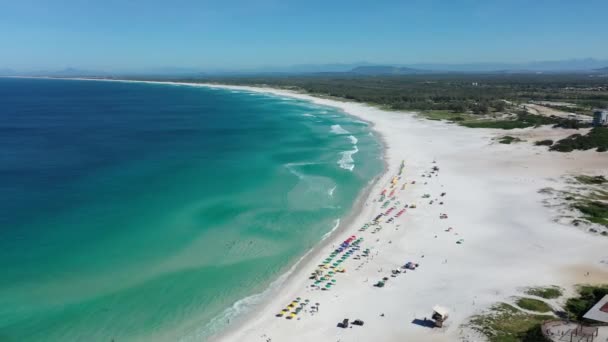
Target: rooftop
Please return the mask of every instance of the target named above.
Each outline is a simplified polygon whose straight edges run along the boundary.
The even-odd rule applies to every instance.
[[[608,323],[608,295],[606,295],[582,317],[593,320],[605,323]]]

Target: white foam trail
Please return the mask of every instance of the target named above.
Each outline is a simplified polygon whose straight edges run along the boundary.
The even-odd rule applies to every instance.
[[[355,145],[358,143],[358,139],[352,135],[349,135],[348,137],[354,146]]]
[[[334,192],[337,186],[334,186],[334,187],[328,190],[328,195],[331,197],[333,197]]]
[[[330,231],[323,235],[321,241],[325,240],[326,239],[339,227],[340,223],[340,219],[339,218],[335,220],[335,222],[334,226]]]
[[[296,162],[294,163],[287,163],[283,165],[289,170],[289,171],[300,179],[302,179],[306,176],[304,174],[300,172],[295,169],[296,166],[308,165],[319,164],[315,162]]]
[[[309,113],[305,113],[303,114],[302,115],[302,116],[311,117],[315,117],[315,116]]]
[[[286,272],[280,276],[267,287],[264,291],[241,299],[237,301],[230,307],[226,309],[220,314],[214,318],[200,329],[199,329],[192,335],[179,339],[183,342],[188,341],[199,341],[204,337],[208,337],[218,333],[232,321],[236,318],[248,312],[250,312],[259,304],[272,293],[276,291],[287,279],[301,262],[306,257],[314,250],[311,248]],[[332,230],[336,230],[337,226],[335,226]],[[339,218],[337,224],[339,226]]]
[[[348,170],[352,172],[353,171],[355,167],[354,160],[352,156],[358,152],[359,151],[357,146],[355,145],[353,150],[348,151],[344,151],[340,153],[342,157],[341,158],[337,163],[342,168]]]
[[[335,134],[347,134],[351,133],[340,126],[341,125],[336,124],[331,126],[331,130],[330,131]]]

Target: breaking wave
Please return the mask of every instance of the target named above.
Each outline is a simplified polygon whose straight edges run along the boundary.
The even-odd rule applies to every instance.
[[[349,134],[350,132],[341,127],[339,124],[336,124],[331,126],[331,132],[335,134]]]
[[[355,145],[353,150],[345,151],[341,152],[340,155],[342,156],[338,162],[337,162],[339,166],[343,169],[344,169],[348,170],[352,172],[354,170],[355,166],[353,155],[357,153],[359,151],[357,146]]]

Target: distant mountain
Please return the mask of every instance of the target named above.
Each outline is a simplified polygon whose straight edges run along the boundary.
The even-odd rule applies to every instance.
[[[429,73],[428,71],[420,70],[407,67],[389,66],[361,66],[353,69],[349,72],[354,74],[363,75],[409,75],[416,74]]]
[[[429,64],[415,64],[407,65],[408,67],[427,70],[442,71],[467,72],[493,72],[500,71],[501,73],[510,72],[524,73],[545,72],[567,72],[590,71],[595,69],[604,67],[608,64],[608,60],[598,60],[589,58],[577,59],[550,61],[540,61],[525,63],[476,63],[454,64],[441,64],[437,63]]]
[[[40,76],[64,77],[73,77],[94,76],[105,76],[110,74],[100,71],[83,70],[69,67],[64,69],[56,71],[44,72],[40,72]]]
[[[165,67],[129,69],[117,70],[111,72],[94,70],[87,70],[70,67],[61,70],[49,71],[23,71],[0,68],[0,76],[37,76],[60,77],[119,77],[192,78],[214,76],[251,76],[255,75],[268,76],[308,75],[322,74],[326,76],[355,75],[410,75],[452,72],[461,73],[492,73],[501,74],[577,72],[604,73],[608,72],[608,60],[586,58],[554,61],[540,61],[525,63],[477,63],[455,64],[429,63],[407,64],[374,64],[367,62],[316,64],[300,64],[289,66],[267,66],[244,69],[223,69],[180,67]]]

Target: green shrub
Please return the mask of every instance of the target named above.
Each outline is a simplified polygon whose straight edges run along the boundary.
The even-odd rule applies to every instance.
[[[522,308],[527,310],[539,312],[548,312],[552,311],[550,306],[544,302],[540,300],[528,298],[519,298],[516,302],[517,305]]]
[[[547,299],[552,299],[560,297],[562,295],[562,291],[559,287],[555,286],[550,286],[552,287],[540,287],[528,288],[525,292],[526,294],[535,296]]]
[[[588,285],[578,287],[578,297],[571,298],[567,300],[566,305],[566,309],[569,314],[576,319],[586,321],[582,316],[602,298],[608,293],[608,285],[592,286]]]
[[[547,139],[545,140],[536,141],[534,144],[537,146],[549,146],[553,145],[553,140]]]
[[[608,182],[608,181],[605,177],[601,175],[600,176],[596,176],[578,175],[580,176],[575,176],[575,179],[579,182],[585,184],[602,184]]]
[[[556,142],[550,149],[550,150],[562,152],[569,152],[575,150],[588,150],[596,147],[598,152],[605,152],[608,148],[608,128],[598,127],[594,127],[587,135],[575,134]]]
[[[589,221],[604,225],[608,227],[608,203],[597,201],[589,201],[585,202],[579,202],[573,206],[584,214],[584,218]]]
[[[499,138],[498,142],[502,144],[510,144],[514,142],[521,142],[522,140],[518,138],[510,136],[504,136],[500,138]]]

